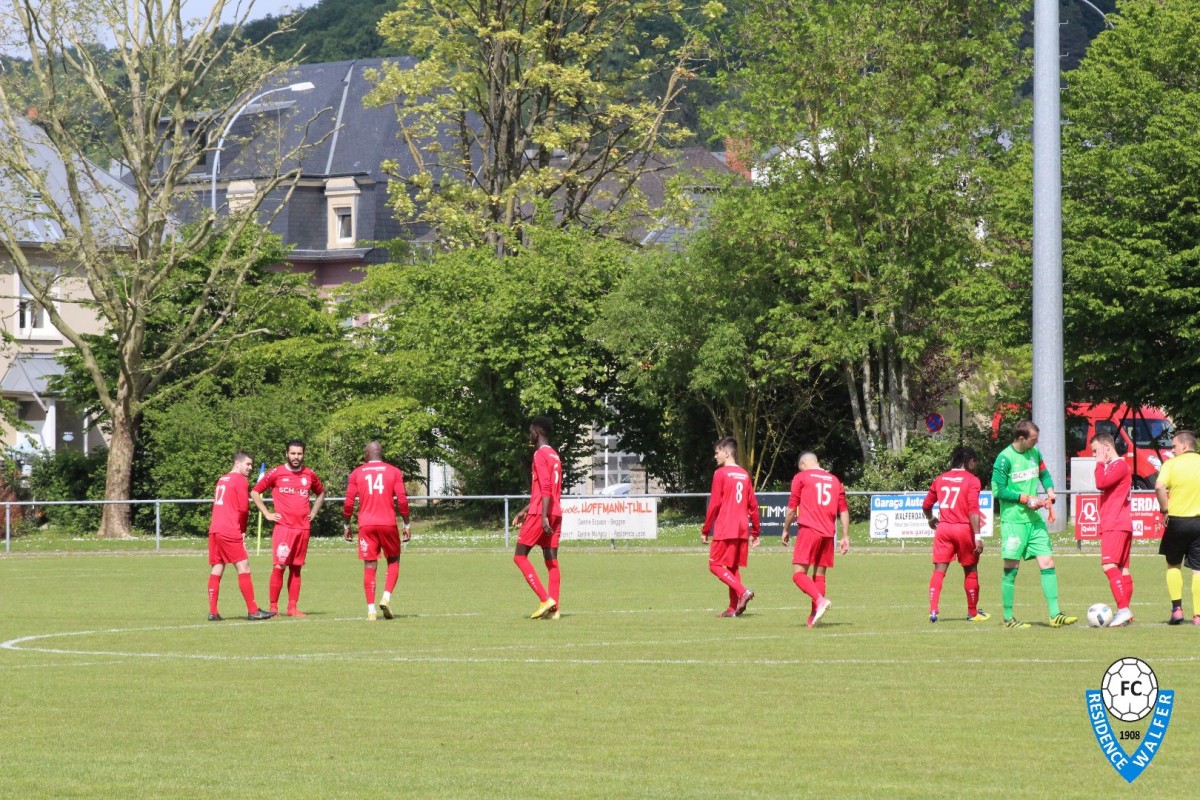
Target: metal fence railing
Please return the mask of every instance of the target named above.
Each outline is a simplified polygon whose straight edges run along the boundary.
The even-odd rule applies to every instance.
[[[164,506],[191,505],[210,505],[212,499],[158,498],[156,499],[52,501],[29,500],[25,501],[8,501],[1,503],[4,507],[5,552],[10,553],[13,533],[13,509],[22,507],[41,508],[60,506],[79,507],[113,505],[140,506],[153,506],[155,550],[162,550],[162,512]],[[510,546],[511,533],[510,526],[514,511],[529,503],[529,494],[507,495],[413,495],[408,498],[411,503],[431,505],[437,503],[490,502],[503,504],[504,547]],[[708,493],[658,493],[632,494],[619,497],[604,495],[563,495],[564,500],[590,499],[609,500],[627,498],[652,498],[671,501],[708,499]],[[1056,492],[1062,500],[1060,516],[1066,526],[1073,510],[1069,497],[1075,494],[1094,494],[1094,491],[1067,491]],[[896,490],[892,491],[848,491],[847,496],[853,498],[867,498],[885,495],[924,495],[924,492]],[[340,506],[345,497],[325,497],[325,507],[335,504]],[[760,495],[781,495],[787,492],[759,492]],[[1148,495],[1153,496],[1153,492],[1136,492],[1135,495]],[[272,499],[266,497],[266,501],[269,505]]]

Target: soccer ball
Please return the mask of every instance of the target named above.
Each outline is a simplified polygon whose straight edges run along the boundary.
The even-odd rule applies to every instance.
[[[1092,627],[1105,627],[1110,624],[1114,616],[1110,607],[1102,603],[1098,603],[1090,606],[1086,614],[1087,623]]]
[[[1114,717],[1124,722],[1136,722],[1149,714],[1154,706],[1158,693],[1156,676],[1150,666],[1139,659],[1130,657],[1114,662],[1105,673],[1102,684],[1102,698],[1109,713]]]

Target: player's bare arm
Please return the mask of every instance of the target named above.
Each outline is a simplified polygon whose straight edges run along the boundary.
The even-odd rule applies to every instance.
[[[982,520],[980,514],[971,513],[969,516],[969,522],[971,530],[975,543],[975,552],[977,555],[982,553],[984,548],[984,542],[981,535],[981,530]]]
[[[308,518],[310,522],[316,518],[322,505],[326,495],[323,492],[317,496],[308,515]]]
[[[277,512],[269,510],[265,504],[262,493],[251,490],[250,494],[251,498],[264,518],[272,522],[279,522],[283,516]]]
[[[410,525],[410,516],[406,514],[401,515],[403,523],[401,538],[401,542],[407,542],[411,540]]]
[[[841,523],[843,533],[843,537],[840,543],[839,550],[840,554],[844,555],[848,553],[850,549],[850,523],[849,514],[846,510],[839,513],[839,519]]]
[[[797,514],[796,509],[789,508],[786,512],[782,527],[781,545],[786,546],[789,544],[789,533],[790,525],[796,520]]]
[[[549,536],[552,532],[550,521],[550,514],[551,498],[547,496],[542,497],[541,519],[542,531]]]

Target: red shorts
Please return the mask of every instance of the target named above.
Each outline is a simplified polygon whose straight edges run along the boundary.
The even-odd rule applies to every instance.
[[[796,543],[794,547],[792,563],[800,565],[809,565],[829,568],[834,565],[834,536],[823,536],[811,529],[799,528],[797,534]]]
[[[561,516],[550,516],[551,533],[547,534],[543,531],[540,514],[531,514],[526,516],[525,520],[520,530],[517,540],[519,544],[531,547],[535,546],[557,548],[560,540],[562,521]]]
[[[1119,569],[1129,568],[1132,536],[1132,531],[1113,531],[1101,531],[1101,564],[1115,564]]]
[[[932,559],[934,564],[947,564],[956,560],[964,567],[974,566],[978,563],[979,557],[975,552],[975,539],[969,524],[959,523],[939,523],[935,533],[932,551]]]
[[[713,563],[730,568],[747,566],[748,560],[748,539],[713,539],[710,544],[709,561]]]
[[[242,534],[230,534],[210,531],[209,536],[209,565],[226,564],[234,564],[249,559]]]
[[[276,524],[272,533],[272,549],[274,564],[278,566],[287,565],[302,566],[305,562],[310,536],[310,529],[292,528]]]
[[[366,561],[374,561],[378,559],[381,552],[388,559],[398,558],[401,551],[401,544],[398,526],[360,526],[358,534],[358,551],[360,559]]]

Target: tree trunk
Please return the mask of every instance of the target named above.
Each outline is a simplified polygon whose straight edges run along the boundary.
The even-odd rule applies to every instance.
[[[112,430],[108,453],[104,500],[126,500],[130,498],[132,485],[132,465],[136,435],[136,421],[128,413],[120,412],[111,418]],[[122,504],[106,504],[103,508],[102,518],[98,532],[99,537],[117,539],[132,538],[131,506]]]

